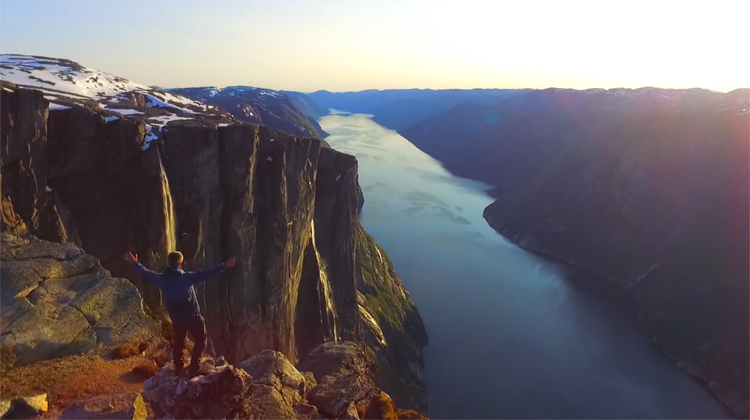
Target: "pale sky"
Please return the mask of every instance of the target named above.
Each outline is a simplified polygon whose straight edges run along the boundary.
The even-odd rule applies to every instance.
[[[674,1],[668,0],[632,1],[608,0],[589,1],[419,0],[119,1],[1,1],[0,6],[0,52],[63,57],[140,83],[166,87],[247,85],[308,92],[323,89],[334,91],[398,88],[600,88],[653,86],[669,88],[700,87],[723,91],[750,86],[749,0]]]

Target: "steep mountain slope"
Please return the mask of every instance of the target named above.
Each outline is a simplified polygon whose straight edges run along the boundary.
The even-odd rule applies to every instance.
[[[188,270],[215,264],[231,255],[239,258],[237,268],[199,286],[199,298],[208,323],[211,352],[239,362],[266,349],[278,350],[295,363],[316,346],[327,341],[354,341],[366,344],[378,357],[379,364],[408,365],[416,372],[380,380],[399,405],[427,413],[429,398],[422,376],[422,348],[428,341],[418,312],[406,294],[392,292],[402,287],[394,272],[376,269],[377,285],[359,293],[388,295],[402,310],[381,318],[381,309],[367,301],[359,305],[357,274],[364,263],[357,251],[365,234],[356,217],[361,191],[357,181],[357,159],[324,147],[317,139],[295,137],[254,125],[220,126],[201,123],[164,125],[157,140],[150,140],[145,120],[130,115],[115,119],[95,106],[50,107],[46,92],[26,89],[5,83],[0,96],[3,231],[27,231],[45,240],[74,242],[97,258],[114,276],[127,278],[140,289],[150,314],[158,320],[165,315],[158,289],[144,282],[121,258],[128,249],[138,254],[147,267],[157,270],[164,266],[167,250],[178,249],[184,253]],[[413,346],[408,351],[394,350],[371,337],[373,317],[392,342],[400,340]],[[143,147],[149,140],[154,147]]]
[[[491,227],[521,246],[582,267],[600,274],[604,283],[629,292],[635,299],[643,325],[656,344],[682,368],[702,379],[737,414],[747,416],[748,399],[748,250],[750,90],[742,89],[727,94],[698,89],[672,90],[646,88],[580,91],[553,89],[530,93],[495,106],[462,106],[404,131],[405,136],[424,151],[443,161],[447,168],[460,175],[480,179],[498,186],[494,193],[501,198],[486,208],[484,215]]]
[[[355,92],[336,93],[325,91],[318,91],[307,95],[313,100],[325,108],[331,108],[349,112],[373,114],[373,120],[389,128],[400,131],[421,121],[446,111],[460,104],[493,104],[508,98],[527,92],[527,89],[512,90],[506,89],[441,90],[419,89],[396,89],[392,90],[370,90]]]
[[[236,118],[247,123],[266,125],[269,129],[283,131],[293,135],[322,139],[323,135],[319,129],[317,122],[312,121],[298,109],[293,100],[289,97],[277,91],[247,86],[231,86],[221,89],[214,87],[197,87],[168,89],[169,92],[183,95],[190,98],[215,105],[228,111]]]
[[[304,93],[291,91],[279,91],[282,93],[292,99],[303,114],[311,119],[318,120],[322,117],[329,114],[329,109],[318,103],[309,95]]]
[[[329,114],[330,110],[315,101],[308,95],[303,93],[290,91],[279,91],[290,98],[301,112],[306,116],[311,125],[313,125],[323,138],[327,137],[329,134],[322,130],[318,122],[322,117]]]

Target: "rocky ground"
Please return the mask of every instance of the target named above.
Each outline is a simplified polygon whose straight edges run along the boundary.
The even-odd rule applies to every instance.
[[[267,350],[235,366],[228,364],[224,358],[203,357],[198,376],[191,378],[175,376],[173,363],[168,361],[148,379],[139,373],[138,366],[156,363],[159,353],[147,352],[118,360],[96,354],[92,354],[45,361],[16,369],[3,376],[1,381],[3,418],[50,419],[83,419],[106,418],[131,419],[164,418],[322,419],[326,418],[425,419],[414,411],[397,409],[389,396],[374,385],[375,366],[358,345],[351,343],[326,343],[313,350],[304,363],[296,367],[279,352]]]
[[[145,355],[139,355],[125,359],[113,360],[97,354],[88,354],[45,361],[15,369],[3,375],[0,381],[0,392],[3,400],[12,400],[18,397],[46,394],[48,403],[48,411],[39,415],[40,419],[57,419],[66,408],[78,400],[86,399],[103,394],[115,394],[141,391],[144,380],[135,376],[132,371],[135,367],[145,363],[149,360]]]

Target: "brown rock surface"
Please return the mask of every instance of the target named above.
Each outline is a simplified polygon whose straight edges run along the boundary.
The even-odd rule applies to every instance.
[[[145,420],[147,416],[147,408],[140,393],[125,393],[124,394],[104,395],[90,398],[86,400],[76,402],[72,404],[63,412],[59,418],[61,420],[92,420],[96,419],[139,420]]]
[[[187,418],[200,419],[251,418],[250,403],[246,396],[250,390],[251,378],[247,373],[230,365],[215,367],[213,360],[204,359],[200,369],[201,375],[188,380],[176,377],[169,367],[164,368],[144,384],[144,398],[151,406],[157,418]]]
[[[254,373],[250,376],[245,369],[222,363],[209,357],[202,358],[199,376],[188,380],[174,376],[170,366],[166,366],[144,384],[144,397],[151,405],[157,418],[227,418],[288,419],[348,418],[357,419],[364,415],[368,418],[396,418],[396,408],[388,395],[374,386],[368,363],[356,349],[357,345],[353,343],[330,343],[319,346],[308,359],[306,366],[323,373],[318,385],[309,373],[301,374],[281,352],[267,350],[243,362],[241,366]]]
[[[159,333],[158,325],[144,313],[140,295],[135,287],[125,279],[114,278],[100,266],[98,261],[71,243],[60,244],[34,239],[26,240],[3,232],[0,273],[0,284],[2,295],[2,316],[0,323],[2,330],[2,344],[5,367],[20,366],[38,361],[82,353],[98,347],[111,347],[131,343],[138,345],[155,337]]]

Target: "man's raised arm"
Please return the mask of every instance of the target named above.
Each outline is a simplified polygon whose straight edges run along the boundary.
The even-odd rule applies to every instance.
[[[218,274],[235,266],[236,262],[236,258],[232,257],[225,262],[212,267],[200,270],[194,272],[184,273],[189,279],[190,283],[195,284],[207,279]]]
[[[153,284],[158,285],[160,277],[157,273],[149,270],[138,262],[138,258],[137,254],[132,254],[129,250],[125,255],[125,259],[144,279]]]

